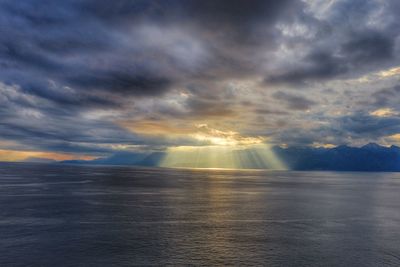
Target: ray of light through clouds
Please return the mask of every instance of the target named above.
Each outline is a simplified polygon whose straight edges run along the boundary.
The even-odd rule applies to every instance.
[[[278,158],[270,147],[264,143],[264,138],[260,137],[242,137],[239,133],[231,131],[222,131],[210,128],[206,124],[196,125],[197,132],[193,134],[193,137],[200,142],[200,145],[194,146],[180,146],[168,148],[165,156],[160,163],[160,166],[167,167],[213,168],[226,168],[231,169],[254,168],[258,169],[262,168],[273,169],[278,169],[282,170],[287,168],[282,161]]]
[[[5,0],[0,2],[0,160],[22,160],[33,157],[56,159],[89,159],[109,156],[122,152],[151,154],[161,152],[166,154],[160,162],[161,166],[241,168],[246,166],[285,169],[285,163],[274,154],[272,146],[290,147],[297,146],[332,147],[345,144],[359,146],[373,141],[382,145],[400,144],[400,58],[400,2],[396,0],[258,0],[252,1],[238,0],[202,1],[198,0],[136,1],[75,0],[71,1],[29,0],[24,1]]]

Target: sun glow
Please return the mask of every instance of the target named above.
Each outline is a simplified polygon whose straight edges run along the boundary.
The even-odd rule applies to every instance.
[[[230,146],[245,145],[249,145],[260,144],[263,142],[263,138],[259,137],[240,137],[238,138],[239,135],[235,132],[229,132],[230,135],[224,136],[213,136],[202,134],[196,134],[195,133],[194,138],[199,141],[209,143],[213,145],[222,146]]]
[[[166,155],[159,165],[163,167],[210,168],[245,169],[287,169],[284,163],[279,160],[270,146],[265,144],[265,138],[256,136],[256,137],[243,136],[237,132],[233,131],[225,131],[214,129],[205,124],[196,125],[197,131],[190,136],[199,142],[197,146],[179,146],[167,148]]]
[[[259,144],[255,145],[243,145],[239,146],[231,145],[220,145],[198,146],[181,146],[168,148],[166,155],[159,165],[162,167],[176,167],[199,168],[216,168],[239,169],[287,169],[285,165],[275,154],[270,146],[263,144]]]
[[[266,138],[260,137],[247,137],[241,136],[238,132],[232,131],[223,131],[211,128],[206,124],[200,124],[196,126],[197,132],[191,136],[195,138],[195,139],[199,141],[210,145],[225,146],[242,146],[260,144],[264,142]]]
[[[156,134],[172,140],[179,137],[190,141],[191,145],[176,146],[167,148],[164,158],[157,164],[162,167],[210,168],[245,169],[287,169],[285,165],[275,154],[271,146],[266,144],[267,138],[260,136],[244,136],[237,131],[216,129],[204,123],[191,125],[171,125],[152,122],[138,122],[129,126],[131,130],[137,134],[150,135]]]
[[[378,117],[386,117],[395,116],[399,114],[391,108],[380,108],[382,109],[378,109],[372,112],[370,112],[370,115]]]

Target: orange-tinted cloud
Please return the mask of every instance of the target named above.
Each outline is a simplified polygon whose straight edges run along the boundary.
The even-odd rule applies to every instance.
[[[92,156],[91,156],[61,153],[50,152],[32,151],[27,151],[5,150],[0,150],[0,161],[11,161],[9,162],[18,161],[22,161],[26,160],[30,158],[43,158],[50,159],[58,161],[67,160],[79,159],[80,160],[90,160],[96,158]]]
[[[135,121],[124,121],[120,122],[121,126],[135,133],[142,135],[177,135],[192,134],[197,130],[193,127],[192,127],[186,123],[173,122],[169,121],[162,121],[140,120]]]

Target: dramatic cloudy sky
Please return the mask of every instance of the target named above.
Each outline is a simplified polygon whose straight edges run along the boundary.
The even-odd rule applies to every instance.
[[[86,159],[107,155],[119,151],[162,151],[170,147],[235,144],[242,145],[264,142],[269,144],[285,146],[333,146],[345,144],[357,146],[370,142],[377,142],[383,145],[400,144],[400,0],[279,0],[273,1],[241,0],[180,0],[72,0],[68,1],[44,0],[0,0],[0,160],[18,160],[28,157],[45,157],[57,159],[81,158]]]

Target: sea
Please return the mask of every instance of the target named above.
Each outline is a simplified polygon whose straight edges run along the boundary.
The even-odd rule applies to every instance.
[[[400,266],[400,173],[324,172],[309,172],[250,170],[182,169],[58,165],[54,164],[0,163],[0,266],[224,266]]]

